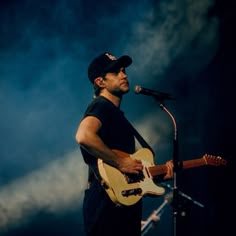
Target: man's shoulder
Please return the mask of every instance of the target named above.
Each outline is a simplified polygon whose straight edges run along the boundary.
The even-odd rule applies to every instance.
[[[109,117],[113,112],[114,114],[114,105],[107,99],[103,97],[99,96],[100,97],[97,97],[91,101],[86,110],[84,115],[86,116],[90,115],[95,116],[100,118],[108,116]]]
[[[114,105],[109,100],[102,96],[99,96],[95,98],[89,103],[88,107],[99,106],[113,107]]]

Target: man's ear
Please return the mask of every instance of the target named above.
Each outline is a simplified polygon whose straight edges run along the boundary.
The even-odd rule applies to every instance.
[[[97,77],[96,79],[95,77],[94,83],[97,83],[95,84],[102,88],[104,87],[104,81],[102,77]]]

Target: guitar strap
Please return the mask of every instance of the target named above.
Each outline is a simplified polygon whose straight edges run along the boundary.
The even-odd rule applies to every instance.
[[[128,120],[127,120],[132,130],[134,135],[142,147],[150,149],[153,155],[155,155],[155,154],[152,148],[151,147],[144,139],[140,134],[133,126]]]

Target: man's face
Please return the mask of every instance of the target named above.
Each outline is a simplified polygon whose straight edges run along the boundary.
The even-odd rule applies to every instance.
[[[111,93],[119,96],[129,92],[129,85],[128,78],[125,69],[123,67],[111,72],[109,72],[105,75],[104,82],[104,88],[105,88]]]

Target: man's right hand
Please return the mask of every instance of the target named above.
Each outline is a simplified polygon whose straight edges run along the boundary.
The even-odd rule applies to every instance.
[[[120,159],[119,157],[119,162],[116,164],[118,165],[117,168],[118,170],[124,173],[135,174],[139,174],[140,171],[142,171],[143,167],[142,161],[141,160],[137,160],[130,157],[121,157]]]

